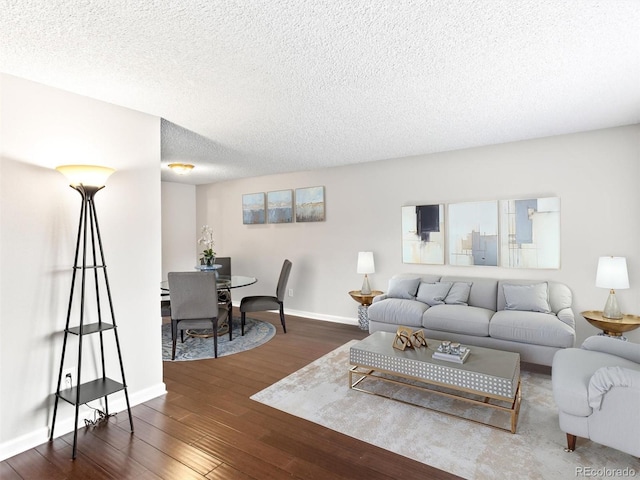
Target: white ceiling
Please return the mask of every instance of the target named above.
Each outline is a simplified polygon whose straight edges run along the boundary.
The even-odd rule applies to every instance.
[[[0,71],[163,117],[163,180],[200,184],[245,177],[417,155],[630,124],[640,123],[640,0],[431,0],[145,0],[0,0]],[[190,176],[179,178],[165,167],[173,160],[196,164]]]

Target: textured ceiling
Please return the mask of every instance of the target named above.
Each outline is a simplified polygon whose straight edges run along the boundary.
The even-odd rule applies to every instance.
[[[541,0],[399,0],[346,1],[342,0],[183,0],[72,0],[0,0],[0,71],[163,117],[163,180],[206,183],[244,177],[423,154],[629,124],[640,123],[640,0]],[[165,167],[174,160],[196,164],[191,176],[178,178]]]

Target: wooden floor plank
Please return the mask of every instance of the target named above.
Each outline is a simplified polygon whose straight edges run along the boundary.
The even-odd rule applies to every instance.
[[[78,430],[78,459],[70,461],[72,434],[65,435],[0,463],[0,478],[10,480],[18,479],[133,478],[144,480],[185,478],[209,480],[290,479],[318,480],[347,479],[388,480],[394,478],[429,478],[449,480],[457,477],[256,402],[249,397],[352,339],[362,339],[368,334],[353,326],[287,316],[287,334],[283,333],[277,313],[258,313],[255,317],[275,324],[277,332],[275,337],[265,344],[249,351],[209,360],[185,362],[164,362],[164,380],[169,393],[133,408],[135,433],[130,435],[127,414],[120,414],[99,428]]]

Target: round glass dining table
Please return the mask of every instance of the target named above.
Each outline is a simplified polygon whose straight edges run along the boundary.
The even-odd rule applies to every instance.
[[[247,286],[257,283],[257,278],[248,276],[232,275],[233,276],[223,275],[219,275],[216,281],[216,285],[218,293],[218,300],[227,304],[229,312],[231,312],[231,300],[230,289],[238,288]],[[161,291],[161,302],[168,304],[170,294],[168,281],[162,281],[160,285]],[[218,335],[221,336],[228,332],[228,323],[226,322],[218,327]],[[208,334],[200,334],[188,329],[187,334],[191,336],[195,336],[208,337],[212,335]]]
[[[226,275],[220,275],[217,279],[217,290],[224,290],[238,288],[247,286],[257,283],[257,278],[248,276],[234,275],[230,276]],[[169,296],[169,290],[168,281],[162,281],[160,285],[162,297]]]

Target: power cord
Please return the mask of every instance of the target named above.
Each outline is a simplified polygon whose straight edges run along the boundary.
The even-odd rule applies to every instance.
[[[97,408],[95,408],[87,404],[88,407],[94,410],[94,420],[84,419],[86,429],[87,428],[95,428],[104,424],[108,423],[109,418],[117,416],[114,414],[110,414],[108,415],[103,411]]]

